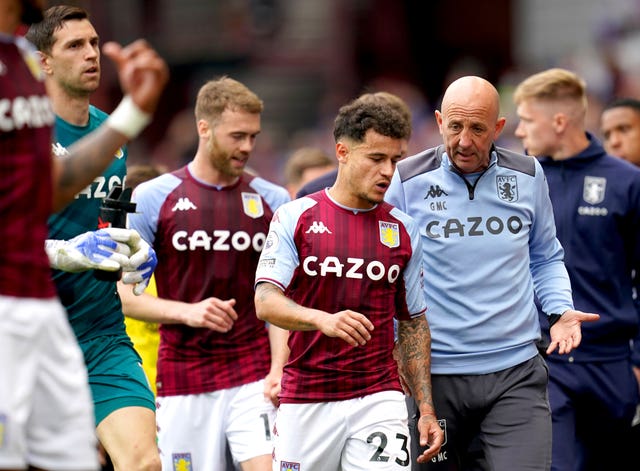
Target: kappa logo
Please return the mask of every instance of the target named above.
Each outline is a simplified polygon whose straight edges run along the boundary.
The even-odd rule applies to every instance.
[[[428,192],[427,193],[424,198],[424,199],[433,198],[437,198],[443,196],[448,196],[448,193],[441,189],[439,185],[431,185]]]
[[[179,211],[196,210],[197,208],[189,199],[188,197],[181,197],[172,209],[172,212]]]
[[[313,221],[312,225],[310,226],[306,232],[307,233],[321,234],[325,233],[332,234],[332,233],[325,225],[322,221],[318,222],[319,221]]]
[[[59,143],[57,141],[56,143],[52,143],[52,150],[55,156],[63,156],[69,154],[69,151],[63,146]]]
[[[58,142],[54,142],[56,143],[52,143],[52,151],[54,155],[59,157],[61,156],[68,155],[69,153],[68,149],[62,145]],[[115,158],[120,159],[124,158],[124,151],[121,146],[114,155]]]

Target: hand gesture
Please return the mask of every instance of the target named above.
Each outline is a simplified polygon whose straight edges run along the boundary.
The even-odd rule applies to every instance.
[[[567,354],[579,346],[582,337],[581,332],[581,322],[592,322],[596,321],[601,317],[597,314],[591,313],[587,313],[570,309],[564,312],[557,321],[550,329],[550,333],[551,341],[546,351],[547,355],[551,353],[558,347],[558,354]]]
[[[169,71],[165,62],[145,40],[140,39],[124,47],[114,42],[108,42],[103,45],[103,53],[115,63],[123,92],[131,97],[134,103],[143,111],[152,114],[156,109],[162,92],[169,78]]]
[[[417,424],[420,435],[420,447],[427,447],[417,458],[417,463],[424,463],[428,461],[432,458],[437,455],[444,441],[444,432],[440,426],[435,416],[430,414],[425,415],[421,415]]]
[[[190,327],[201,328],[207,328],[219,332],[228,332],[232,328],[234,323],[238,316],[233,306],[236,302],[235,299],[223,300],[214,297],[210,297],[196,303],[188,304],[186,310],[184,310],[182,322]]]
[[[327,314],[322,320],[319,329],[322,333],[330,337],[336,337],[340,338],[352,346],[365,345],[371,338],[370,332],[373,331],[374,327],[370,320],[362,314],[349,310],[345,310],[334,314]]]

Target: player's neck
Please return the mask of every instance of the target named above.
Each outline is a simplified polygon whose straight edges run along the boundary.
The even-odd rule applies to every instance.
[[[238,181],[239,177],[225,174],[205,162],[203,158],[199,158],[197,154],[196,157],[189,165],[189,170],[195,178],[208,184],[223,187],[230,186],[234,184]]]
[[[356,210],[368,210],[373,208],[375,204],[362,198],[345,188],[344,185],[339,184],[335,184],[327,190],[329,195],[335,202],[344,207]]]
[[[72,96],[54,87],[47,87],[52,103],[54,113],[68,123],[78,126],[84,126],[88,124],[89,118],[90,95],[80,96]]]

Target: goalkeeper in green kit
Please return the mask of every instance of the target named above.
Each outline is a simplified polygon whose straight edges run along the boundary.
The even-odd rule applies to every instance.
[[[115,154],[111,165],[76,197],[66,208],[49,219],[49,238],[46,245],[58,294],[68,313],[69,320],[84,355],[93,399],[97,436],[117,470],[161,470],[156,441],[155,400],[141,365],[141,360],[126,332],[121,302],[116,289],[117,275],[111,279],[99,278],[92,269],[115,271],[122,269],[122,282],[133,284],[134,293],[140,294],[146,286],[157,263],[155,253],[137,232],[122,228],[103,228],[104,222],[99,220],[102,203],[114,186],[125,187],[127,150],[123,145]],[[38,48],[47,90],[52,102],[55,119],[53,151],[59,157],[67,153],[67,148],[111,118],[107,114],[90,104],[90,96],[100,84],[100,57],[99,38],[85,11],[81,8],[61,5],[46,10],[42,21],[31,26],[26,37]]]

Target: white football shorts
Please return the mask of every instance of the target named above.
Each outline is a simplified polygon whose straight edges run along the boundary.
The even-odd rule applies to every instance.
[[[264,380],[236,387],[203,394],[184,395],[157,397],[156,419],[158,426],[158,440],[163,470],[197,469],[202,470],[222,470],[226,468],[225,448],[227,441],[235,463],[242,462],[258,456],[271,455],[273,450],[272,429],[275,416],[275,408],[270,401],[266,401],[263,394]]]
[[[52,470],[99,470],[92,402],[84,359],[68,321],[66,312],[57,299],[29,299],[0,296],[0,468],[25,468],[29,465]]]
[[[291,403],[280,404],[275,421],[273,471],[293,470],[356,471],[391,470],[410,471],[410,441],[408,425],[408,415],[404,395],[396,391],[386,391],[359,398],[332,402],[295,404]]]

